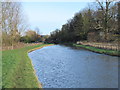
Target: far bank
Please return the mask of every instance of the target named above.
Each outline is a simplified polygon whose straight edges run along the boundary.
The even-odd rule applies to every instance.
[[[104,49],[96,47],[86,45],[78,44],[73,44],[72,46],[77,48],[81,48],[89,50],[97,53],[110,55],[113,56],[120,56],[120,51],[112,50]]]

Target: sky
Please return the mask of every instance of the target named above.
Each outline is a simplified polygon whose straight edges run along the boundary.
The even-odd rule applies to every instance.
[[[37,27],[41,30],[39,32],[43,35],[49,35],[50,33],[51,32],[55,30],[56,29],[61,29],[62,25],[68,22],[66,21],[70,19],[74,16],[75,12],[76,13],[88,6],[88,3],[86,2],[23,2],[22,4],[24,11],[24,13],[26,17],[27,23],[29,23],[29,28],[33,30]]]

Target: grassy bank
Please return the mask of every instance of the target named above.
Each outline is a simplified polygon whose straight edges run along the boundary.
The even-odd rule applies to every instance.
[[[30,51],[34,51],[32,50],[40,48],[44,46],[51,45],[49,44],[40,44],[42,45],[29,46],[19,49],[10,50],[4,51],[2,51],[2,87],[5,88],[40,88],[41,86],[38,81],[35,75],[34,70],[32,66],[31,61],[28,56],[28,52]]]
[[[115,56],[120,56],[120,51],[109,50],[97,48],[91,46],[81,45],[73,44],[74,47],[82,48],[95,52],[99,53],[104,54]]]

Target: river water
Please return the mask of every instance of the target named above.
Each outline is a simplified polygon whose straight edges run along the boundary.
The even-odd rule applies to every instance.
[[[58,45],[53,45],[55,46],[51,46],[45,47],[41,49],[36,50],[28,54],[31,59],[37,74],[39,80],[42,84],[43,88],[118,88],[118,57],[101,54],[96,53],[82,49],[72,49],[74,48]]]

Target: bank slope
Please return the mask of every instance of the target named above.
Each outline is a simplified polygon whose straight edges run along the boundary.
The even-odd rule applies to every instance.
[[[73,46],[79,48],[83,48],[97,53],[105,54],[115,56],[120,56],[120,51],[110,50],[102,49],[90,46],[85,45],[81,45],[73,44]]]
[[[38,81],[35,75],[34,70],[32,66],[31,61],[28,56],[28,52],[32,50],[32,51],[37,48],[37,49],[48,45],[50,44],[40,44],[42,45],[30,46],[19,49],[12,50],[2,51],[2,88],[40,88],[41,86]]]

